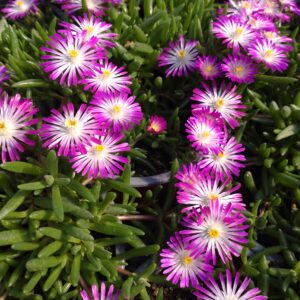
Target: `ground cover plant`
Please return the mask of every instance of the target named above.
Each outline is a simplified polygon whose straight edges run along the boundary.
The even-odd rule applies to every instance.
[[[231,0],[226,2],[209,0],[82,0],[11,0],[1,1],[0,40],[0,143],[1,150],[0,183],[0,295],[3,299],[253,299],[300,299],[300,141],[300,58],[299,47],[300,9],[295,0]]]

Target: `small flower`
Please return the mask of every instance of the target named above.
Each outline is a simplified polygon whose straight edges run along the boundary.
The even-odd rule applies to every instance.
[[[118,34],[108,32],[112,25],[108,23],[104,22],[97,18],[92,15],[90,19],[85,13],[83,18],[79,16],[72,16],[76,23],[77,24],[73,24],[66,22],[59,23],[64,29],[58,31],[63,33],[67,30],[68,32],[69,30],[76,36],[84,34],[85,38],[88,42],[91,38],[97,38],[97,45],[101,47],[108,47],[112,48],[116,44],[112,41]]]
[[[187,76],[189,71],[194,70],[195,66],[195,61],[198,54],[196,47],[198,41],[187,41],[185,44],[184,36],[180,36],[179,41],[174,42],[170,42],[169,47],[165,48],[158,58],[159,63],[157,64],[160,66],[169,66],[166,72],[166,76],[183,76],[181,75]]]
[[[254,15],[250,17],[249,18],[247,22],[251,27],[253,29],[258,32],[262,31],[260,30],[274,31],[276,30],[276,26],[274,22],[269,18],[265,16],[261,15],[257,14],[259,15]]]
[[[169,247],[168,249],[163,249],[160,254],[161,258],[161,266],[164,270],[163,273],[168,275],[166,279],[174,284],[180,283],[180,287],[182,288],[191,286],[195,286],[199,284],[199,279],[204,280],[208,274],[211,274],[213,270],[212,267],[203,260],[203,255],[195,256],[189,248],[188,250],[188,244],[182,241],[180,234],[176,232],[174,237],[173,235],[167,243]]]
[[[7,154],[12,161],[20,159],[19,152],[24,152],[24,145],[34,146],[35,142],[29,139],[28,135],[34,134],[37,132],[29,127],[39,122],[37,119],[32,119],[35,113],[37,113],[38,109],[33,107],[32,101],[28,99],[21,99],[21,96],[18,94],[13,97],[9,99],[7,94],[5,93],[1,96],[0,94],[0,137],[1,159],[2,163],[7,161]]]
[[[237,143],[234,137],[231,137],[226,144],[221,146],[218,152],[210,151],[206,154],[204,154],[200,162],[198,163],[200,168],[207,172],[211,171],[222,179],[224,178],[224,174],[231,179],[232,173],[237,176],[240,174],[240,169],[244,167],[244,163],[240,163],[246,160],[244,155],[240,154],[245,150],[242,144],[237,144]]]
[[[224,40],[223,43],[227,45],[228,48],[233,48],[234,51],[238,51],[240,47],[244,48],[248,47],[253,40],[256,36],[256,33],[252,30],[250,26],[244,23],[242,23],[235,18],[230,18],[226,16],[220,16],[217,20],[213,22],[213,28],[212,30],[216,37]]]
[[[188,165],[183,165],[182,167],[177,173],[175,177],[179,182],[176,183],[176,187],[177,187],[182,191],[183,191],[187,190],[187,186],[186,183],[192,183],[199,179],[199,174],[201,171],[198,165],[199,164],[195,164],[191,163]]]
[[[0,66],[0,84],[1,84],[5,81],[9,80],[10,78],[10,77],[8,69],[4,66]]]
[[[254,288],[249,289],[248,287],[252,279],[246,277],[243,281],[239,286],[240,273],[238,271],[235,276],[236,277],[232,277],[230,270],[226,269],[226,278],[225,280],[221,272],[219,276],[221,284],[221,288],[217,283],[211,276],[208,276],[208,280],[204,282],[207,287],[197,286],[196,287],[198,291],[194,292],[194,295],[198,297],[198,299],[205,300],[226,300],[230,299],[247,300],[267,300],[267,297],[260,295],[261,293],[260,289]]]
[[[287,43],[292,43],[293,41],[294,40],[286,36],[281,36],[278,32],[274,31],[263,31],[262,33],[262,37],[273,43],[280,49],[284,52],[288,52],[293,50],[293,47],[290,45],[284,44]]]
[[[166,131],[167,127],[167,122],[165,118],[161,116],[153,115],[150,118],[147,128],[147,131],[150,133],[155,134],[159,134],[165,131]]]
[[[188,206],[182,210],[185,212],[191,210],[194,208],[205,207],[210,205],[211,201],[215,201],[218,200],[220,204],[224,205],[225,208],[227,204],[231,204],[234,209],[239,210],[243,210],[245,205],[242,201],[243,201],[241,193],[236,193],[234,192],[240,188],[240,184],[232,188],[228,189],[225,187],[229,184],[230,180],[223,181],[218,177],[213,177],[208,174],[199,174],[193,181],[187,182],[181,185],[184,189],[177,192],[177,197],[178,203]]]
[[[212,88],[205,84],[203,84],[204,90],[194,89],[191,99],[198,102],[192,105],[193,112],[206,107],[210,107],[212,110],[216,110],[224,119],[228,123],[231,128],[237,127],[239,124],[236,119],[238,119],[244,116],[246,113],[240,110],[247,108],[241,103],[241,95],[236,94],[236,87],[229,84],[226,86],[224,82],[218,87],[214,84]]]
[[[239,256],[242,249],[242,244],[247,243],[247,232],[244,230],[248,228],[248,226],[243,224],[247,219],[240,213],[234,212],[231,204],[226,205],[225,207],[216,200],[211,200],[210,206],[198,209],[194,209],[192,213],[184,217],[182,224],[186,229],[179,232],[184,236],[183,240],[191,245],[188,247],[191,249],[193,254],[197,255],[204,252],[207,259],[211,259],[215,266],[217,257],[218,255],[225,264],[227,259],[231,260],[233,255],[237,257]]]
[[[259,11],[259,6],[257,0],[239,0],[237,1],[233,0],[229,0],[230,5],[228,9],[228,14],[237,16],[241,16],[243,14],[247,15],[245,16],[250,16],[254,14],[255,12]]]
[[[119,132],[123,129],[127,131],[129,128],[133,128],[134,124],[139,124],[143,117],[140,105],[135,102],[135,97],[133,96],[128,97],[127,94],[112,93],[108,94],[97,94],[91,102],[93,115],[98,120],[100,124],[106,127],[112,126],[112,130],[115,132]]]
[[[40,130],[40,137],[44,142],[43,146],[49,148],[49,149],[58,148],[58,156],[62,155],[66,156],[70,155],[74,155],[77,150],[85,152],[84,144],[95,134],[100,134],[99,125],[86,105],[82,104],[76,113],[72,103],[62,106],[62,113],[54,109],[51,110],[52,116],[43,119],[45,123],[42,124]]]
[[[36,13],[38,9],[37,8],[38,0],[9,0],[8,4],[6,6],[2,11],[4,15],[6,18],[14,20],[19,18],[23,18],[30,13]]]
[[[258,40],[253,44],[249,48],[248,50],[251,57],[258,62],[262,62],[263,63],[274,72],[277,70],[277,71],[282,72],[286,69],[287,69],[289,60],[287,59],[285,52],[272,42],[266,39],[261,39],[263,40]]]
[[[60,77],[59,83],[62,84],[67,80],[67,86],[77,85],[78,81],[78,77],[83,78],[83,75],[93,68],[98,59],[103,59],[105,55],[102,48],[95,48],[95,42],[94,38],[85,43],[84,35],[74,36],[69,30],[65,36],[58,34],[54,34],[47,43],[49,47],[41,47],[41,50],[46,52],[48,54],[41,57],[44,61],[41,65],[46,73],[50,73],[50,79],[55,80]]]
[[[86,0],[86,2],[87,8],[89,12],[94,14],[97,16],[103,16],[106,8],[104,6],[105,0]],[[82,10],[82,0],[68,0],[63,3],[62,8],[64,10],[69,14],[73,14],[75,12],[79,10]]]
[[[262,12],[260,12],[268,17],[270,17],[275,20],[280,20],[283,22],[289,21],[290,19],[290,17],[282,12],[282,11],[277,1],[269,0],[261,0],[260,2],[260,6],[262,10]]]
[[[196,68],[200,73],[206,80],[212,80],[221,76],[222,74],[222,72],[217,57],[215,57],[207,55],[208,56],[199,56],[196,61],[195,66]]]
[[[95,137],[90,138],[90,139],[85,146],[87,152],[83,154],[79,152],[70,160],[73,164],[72,167],[76,173],[81,173],[83,177],[86,175],[90,178],[115,178],[115,175],[117,175],[123,170],[123,166],[120,164],[124,164],[128,163],[128,159],[122,156],[118,155],[119,152],[129,151],[130,149],[128,143],[117,144],[123,138],[124,134],[111,134],[107,133],[107,135],[94,138]]]
[[[90,89],[94,93],[100,92],[104,93],[108,93],[116,91],[123,93],[130,93],[129,85],[133,84],[124,67],[118,67],[112,63],[105,60],[100,62],[100,64],[95,64],[91,72],[89,71],[85,78],[81,82],[84,86],[84,90]]]
[[[116,290],[114,294],[114,290],[115,288],[113,284],[110,285],[108,291],[104,282],[101,283],[100,292],[97,286],[98,285],[92,285],[92,290],[93,298],[91,299],[88,295],[87,291],[83,290],[80,293],[81,296],[83,300],[116,300],[118,299],[120,294],[120,290]]]
[[[227,77],[234,82],[241,83],[239,84],[244,83],[248,84],[254,82],[255,78],[255,76],[258,72],[258,68],[256,64],[248,57],[242,54],[238,55],[233,55],[229,54],[225,59],[224,57],[221,67],[226,76]]]
[[[205,108],[195,111],[194,115],[189,118],[186,123],[185,127],[188,134],[187,138],[189,139],[192,144],[192,146],[195,150],[200,151],[206,152],[209,150],[218,150],[223,143],[226,138],[224,127],[224,121],[220,118],[220,114],[216,112],[212,112],[208,109]]]

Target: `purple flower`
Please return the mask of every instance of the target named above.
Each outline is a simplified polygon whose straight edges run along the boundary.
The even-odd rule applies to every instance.
[[[167,249],[163,249],[160,254],[161,258],[161,266],[164,270],[163,273],[168,274],[166,279],[174,284],[180,283],[180,287],[182,288],[191,286],[195,286],[199,284],[199,279],[204,280],[208,274],[211,274],[213,270],[212,266],[207,263],[203,261],[203,255],[195,256],[189,248],[189,244],[182,241],[182,238],[179,233],[175,233],[175,235],[171,237],[167,244],[170,247]]]
[[[250,26],[246,24],[241,22],[236,18],[226,16],[222,16],[217,18],[217,20],[213,22],[213,27],[212,31],[216,36],[218,38],[223,39],[223,44],[226,44],[228,48],[233,48],[234,51],[238,51],[240,47],[247,48],[250,44],[256,37],[256,33],[252,30]]]
[[[300,15],[300,9],[299,9],[297,4],[295,0],[279,0],[279,1],[282,6],[284,10],[290,11],[298,15]]]
[[[9,70],[4,66],[0,66],[0,84],[1,84],[5,81],[9,80],[10,79]]]
[[[242,282],[239,286],[240,273],[238,271],[235,276],[236,277],[232,277],[230,270],[226,269],[226,280],[220,272],[219,276],[221,284],[221,288],[218,284],[211,276],[208,276],[208,280],[204,282],[207,287],[197,286],[197,291],[193,294],[199,298],[197,299],[206,300],[226,300],[230,299],[247,300],[267,300],[267,296],[258,295],[262,292],[257,288],[253,288],[249,289],[248,287],[250,283],[251,279],[247,277]]]
[[[275,20],[279,20],[283,22],[289,21],[290,19],[290,17],[282,12],[282,11],[277,1],[269,0],[261,0],[260,2],[260,6],[262,11],[261,13],[268,17],[270,17]]]
[[[261,30],[274,31],[276,30],[276,26],[274,22],[269,18],[265,16],[261,15],[257,14],[259,15],[254,15],[249,18],[247,22],[255,31],[260,32]]]
[[[228,13],[229,15],[233,15],[239,17],[243,16],[244,14],[247,18],[248,17],[254,14],[259,11],[260,7],[258,4],[259,4],[257,0],[229,0],[229,3],[230,5],[228,9]]]
[[[150,133],[154,134],[158,134],[163,132],[166,131],[167,127],[167,122],[165,118],[161,116],[153,115],[150,118],[147,128],[147,131]]]
[[[289,61],[286,55],[282,49],[272,42],[267,39],[260,39],[262,40],[258,40],[253,44],[251,46],[248,50],[251,57],[258,62],[261,62],[265,64],[267,68],[270,68],[274,73],[277,69],[277,71],[282,72],[286,69],[287,69]]]
[[[127,131],[129,128],[133,128],[134,124],[139,124],[143,117],[140,105],[135,102],[135,97],[130,95],[130,98],[127,94],[112,93],[108,94],[97,94],[91,102],[93,115],[99,122],[103,127],[112,127],[113,132],[118,132],[123,129]]]
[[[100,294],[97,285],[92,285],[92,290],[93,298],[90,298],[88,295],[87,291],[83,290],[80,293],[81,296],[83,300],[117,300],[120,294],[120,290],[116,290],[114,294],[114,288],[115,288],[113,284],[110,285],[108,291],[104,282],[101,283]]]
[[[104,6],[105,0],[86,0],[87,8],[89,12],[94,14],[97,16],[103,16],[106,8]],[[62,8],[64,10],[69,14],[72,14],[77,11],[80,10],[82,10],[82,0],[67,0],[63,3]]]
[[[248,57],[242,54],[238,55],[233,55],[229,54],[225,59],[224,57],[221,67],[223,71],[230,80],[234,82],[241,83],[239,84],[244,83],[248,84],[254,82],[255,78],[255,76],[258,72],[258,68],[256,64]]]
[[[273,43],[280,49],[284,52],[289,52],[293,50],[293,48],[291,45],[287,45],[284,43],[292,43],[293,41],[294,40],[286,36],[281,36],[278,32],[274,31],[264,31],[261,33],[262,37],[263,38],[265,38],[269,41]]]
[[[112,63],[107,61],[107,60],[100,61],[100,64],[95,64],[92,71],[88,70],[88,75],[87,73],[85,78],[80,82],[84,85],[84,90],[92,89],[90,90],[94,93],[100,92],[107,93],[117,91],[123,93],[131,93],[129,87],[132,83],[131,79],[126,71],[124,67],[118,67]]]
[[[212,80],[216,78],[221,77],[222,73],[217,57],[215,57],[207,55],[208,56],[199,56],[196,61],[195,66],[196,68],[204,78],[204,79],[208,80]]]
[[[7,159],[7,154],[12,161],[20,159],[19,152],[24,152],[24,143],[30,146],[34,146],[35,142],[29,139],[27,135],[36,134],[36,131],[31,129],[31,126],[37,123],[39,121],[36,119],[32,119],[35,113],[37,113],[38,109],[34,107],[32,101],[29,99],[21,99],[21,96],[18,94],[13,97],[9,99],[7,94],[5,92],[2,96],[0,93],[0,135],[1,161],[6,163]]]
[[[118,144],[124,135],[122,134],[112,134],[108,133],[104,136],[96,137],[91,137],[85,146],[86,150],[84,154],[79,152],[70,160],[73,164],[72,167],[76,173],[81,173],[83,177],[86,175],[90,178],[115,178],[115,175],[118,175],[123,169],[122,164],[128,163],[128,159],[122,156],[118,155],[119,152],[129,151],[130,149],[128,143],[124,143]]]
[[[219,152],[210,151],[206,154],[204,154],[200,162],[198,163],[200,168],[207,172],[211,171],[222,179],[223,179],[225,174],[230,179],[232,173],[237,176],[239,176],[240,170],[244,165],[242,162],[246,160],[244,155],[240,154],[245,150],[242,144],[237,144],[237,143],[234,137],[231,137],[226,144],[221,146]]]
[[[180,182],[176,183],[176,187],[177,187],[182,191],[186,190],[187,188],[185,187],[187,187],[186,183],[192,183],[198,180],[199,174],[201,171],[198,165],[199,164],[195,164],[191,163],[188,165],[183,165],[182,167],[177,173],[175,177],[175,178]]]
[[[212,110],[216,110],[224,119],[228,123],[231,128],[237,127],[239,124],[236,119],[238,119],[244,116],[246,112],[240,111],[246,108],[241,101],[241,95],[236,94],[236,86],[232,86],[231,84],[227,84],[227,86],[224,82],[218,87],[214,84],[212,88],[207,85],[208,84],[203,84],[203,90],[198,89],[194,89],[191,99],[198,102],[192,105],[193,112],[206,107],[210,107]]]
[[[85,104],[81,105],[77,112],[75,112],[74,107],[72,103],[62,106],[62,113],[54,109],[51,110],[52,116],[43,119],[45,123],[42,124],[40,130],[40,137],[44,142],[43,146],[49,148],[49,149],[58,148],[58,156],[62,155],[66,156],[70,155],[74,155],[77,150],[85,152],[84,144],[93,136],[96,134],[100,134],[100,127],[97,121],[94,119],[92,114]]]
[[[233,255],[237,257],[240,255],[242,248],[242,244],[247,243],[247,232],[244,230],[248,228],[248,226],[243,224],[247,219],[240,213],[233,211],[233,208],[231,204],[225,205],[220,204],[218,200],[211,200],[210,206],[193,210],[193,212],[183,218],[182,226],[188,228],[179,232],[185,236],[183,240],[191,245],[188,247],[191,249],[193,254],[197,255],[205,252],[205,259],[211,259],[214,265],[216,264],[217,257],[218,255],[225,264],[227,259],[231,260]]]
[[[67,31],[71,31],[73,35],[77,36],[83,34],[85,37],[86,42],[91,39],[97,39],[97,45],[101,47],[108,47],[112,48],[116,44],[112,41],[118,34],[108,32],[112,25],[108,23],[104,22],[97,18],[92,15],[90,19],[85,13],[83,18],[79,16],[80,17],[73,16],[73,18],[77,24],[74,24],[66,22],[61,22],[60,24],[64,29],[58,31],[63,33]]]
[[[169,47],[164,48],[163,52],[159,55],[158,60],[158,64],[161,68],[161,66],[169,66],[166,72],[166,76],[183,76],[181,75],[187,76],[189,71],[193,71],[195,67],[195,61],[198,54],[196,47],[198,41],[187,41],[185,44],[184,36],[180,36],[179,41],[174,42],[170,42]]]
[[[54,80],[60,77],[59,83],[62,84],[67,80],[67,86],[77,85],[79,77],[83,78],[83,75],[93,68],[98,59],[102,59],[105,58],[105,54],[102,48],[96,48],[95,45],[98,39],[91,39],[86,43],[84,35],[80,35],[74,36],[70,31],[66,32],[66,36],[58,34],[54,34],[47,43],[49,47],[41,47],[41,50],[46,52],[48,54],[41,57],[44,61],[41,65],[46,73],[50,73],[50,78]]]
[[[8,4],[6,6],[2,11],[4,15],[6,18],[14,20],[19,18],[23,18],[30,13],[35,13],[37,12],[37,8],[38,0],[9,0]]]
[[[192,144],[193,148],[198,151],[208,152],[209,150],[213,150],[218,151],[225,141],[226,137],[225,128],[223,120],[220,118],[220,114],[216,112],[210,112],[210,108],[203,108],[195,111],[194,115],[189,118],[186,123],[185,127],[188,134],[187,138],[189,139]]]

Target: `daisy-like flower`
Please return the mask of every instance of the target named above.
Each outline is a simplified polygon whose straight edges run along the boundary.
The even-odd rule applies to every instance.
[[[217,257],[218,255],[225,264],[227,259],[231,260],[233,255],[238,257],[243,247],[242,244],[247,243],[247,233],[245,230],[249,227],[245,224],[246,219],[242,214],[234,211],[231,204],[225,205],[220,204],[218,200],[211,200],[209,207],[194,209],[192,213],[184,217],[182,224],[186,229],[179,232],[186,237],[182,239],[190,244],[189,248],[192,249],[192,253],[196,255],[204,252],[207,259],[212,259],[213,264],[216,264]]]
[[[222,74],[222,72],[217,57],[215,57],[207,55],[208,56],[199,56],[196,61],[195,66],[196,68],[200,73],[206,80],[212,80],[221,76]]]
[[[52,109],[50,117],[44,118],[40,130],[40,137],[44,142],[43,146],[49,148],[49,149],[58,148],[58,156],[64,155],[62,156],[74,155],[77,150],[84,153],[85,151],[84,145],[94,134],[100,134],[99,125],[97,121],[94,118],[91,112],[84,103],[81,105],[77,112],[75,112],[74,107],[72,103],[69,103],[62,107],[62,113],[55,109]]]
[[[112,25],[108,23],[104,22],[92,15],[90,19],[85,13],[83,18],[79,16],[80,17],[73,16],[74,21],[75,19],[76,24],[72,24],[67,22],[61,22],[60,24],[64,29],[58,31],[60,32],[71,31],[75,36],[78,35],[84,34],[86,40],[93,38],[97,38],[97,45],[101,47],[108,47],[112,48],[116,44],[112,41],[118,34],[108,32]]]
[[[200,168],[207,172],[212,172],[218,176],[222,179],[224,178],[225,173],[229,179],[232,173],[237,176],[240,174],[240,169],[244,167],[244,165],[242,162],[246,160],[244,155],[241,154],[245,149],[242,144],[237,144],[237,143],[234,137],[231,137],[225,145],[221,146],[218,152],[213,151],[209,151],[208,153],[203,155],[202,159],[198,163]]]
[[[100,288],[100,293],[97,285],[92,285],[91,289],[92,289],[93,298],[90,298],[87,292],[88,291],[82,290],[80,293],[81,296],[83,300],[117,300],[120,294],[120,290],[116,289],[118,290],[114,291],[115,288],[113,284],[110,285],[108,291],[104,282],[102,282]]]
[[[195,164],[191,163],[188,165],[183,165],[181,169],[179,170],[175,176],[175,177],[179,182],[178,181],[175,185],[182,191],[183,190],[187,190],[187,186],[186,183],[188,183],[192,184],[192,183],[197,181],[199,177],[199,175],[201,171],[198,165],[199,164]]]
[[[289,61],[286,55],[282,49],[281,49],[275,44],[267,39],[260,39],[262,40],[258,40],[253,44],[251,46],[248,50],[250,55],[255,61],[264,63],[264,64],[274,72],[277,70],[277,71],[282,72],[286,69],[287,69]]]
[[[198,41],[190,41],[184,42],[184,36],[180,36],[179,41],[174,42],[170,42],[169,47],[164,48],[163,52],[159,55],[158,60],[158,64],[161,68],[161,66],[168,66],[168,69],[166,71],[166,76],[183,76],[181,75],[187,76],[189,71],[193,71],[195,67],[195,61],[198,54],[196,47]]]
[[[38,109],[33,107],[32,101],[28,99],[21,99],[21,96],[18,94],[13,97],[9,99],[8,95],[5,93],[1,96],[0,94],[0,137],[1,159],[2,163],[7,161],[7,154],[12,161],[20,159],[19,152],[24,152],[24,145],[34,146],[35,142],[29,139],[27,135],[36,134],[36,131],[31,129],[30,125],[31,126],[37,123],[39,121],[36,119],[32,119],[35,113],[37,113]]]
[[[285,52],[288,52],[293,50],[293,47],[284,43],[292,43],[293,41],[292,39],[286,36],[282,36],[276,31],[263,31],[262,33],[262,37],[265,38],[276,45],[278,48]]]
[[[249,18],[247,22],[251,27],[253,29],[258,32],[260,32],[263,30],[270,31],[274,31],[276,30],[276,26],[274,22],[269,18],[263,15],[258,14],[250,17]]]
[[[240,47],[244,48],[248,47],[253,40],[256,36],[256,33],[252,30],[250,26],[245,23],[240,22],[237,18],[230,17],[226,16],[222,16],[216,19],[213,23],[213,27],[212,31],[216,36],[218,38],[223,39],[223,44],[226,44],[228,48],[233,48],[234,51],[238,51]]]
[[[229,0],[230,5],[228,9],[228,14],[233,15],[240,16],[243,14],[247,15],[245,16],[250,16],[259,10],[260,7],[258,5],[257,0]]]
[[[207,84],[203,84],[204,90],[194,89],[191,99],[198,102],[197,104],[193,104],[192,107],[195,111],[208,107],[212,109],[217,111],[224,119],[228,123],[231,128],[237,127],[239,124],[237,120],[245,115],[245,112],[241,111],[246,108],[241,101],[241,95],[236,94],[236,87],[229,84],[226,85],[224,82],[218,88],[215,84],[211,89]]]
[[[189,248],[188,250],[188,244],[182,241],[182,238],[179,233],[175,233],[175,235],[171,237],[167,244],[170,247],[167,249],[163,249],[160,254],[161,258],[161,266],[164,270],[163,273],[168,274],[166,279],[174,284],[180,283],[180,287],[182,288],[191,286],[195,286],[199,284],[199,279],[204,280],[208,274],[211,274],[213,270],[211,265],[205,262],[202,255],[195,256]]]
[[[200,151],[206,152],[209,150],[216,150],[220,149],[220,145],[224,143],[226,138],[225,131],[224,121],[220,118],[220,114],[216,112],[210,112],[210,109],[205,108],[195,111],[194,115],[189,118],[186,123],[185,127],[188,134],[187,138],[189,139],[192,144],[192,146],[195,150]]]
[[[108,60],[100,61],[100,64],[95,64],[92,71],[88,71],[88,73],[84,79],[80,82],[84,85],[84,90],[90,89],[94,93],[100,92],[104,93],[108,93],[116,91],[123,93],[131,93],[129,87],[132,83],[131,79],[126,71],[124,67],[118,67],[112,63],[107,61]]]
[[[69,30],[65,35],[54,34],[48,42],[47,40],[48,47],[41,47],[41,50],[48,54],[41,57],[44,61],[41,65],[46,73],[50,73],[50,77],[53,81],[60,77],[60,84],[63,84],[66,80],[68,86],[77,85],[78,81],[78,77],[83,78],[84,74],[93,68],[98,59],[102,59],[105,58],[105,54],[102,48],[94,47],[97,40],[92,38],[86,43],[84,35],[74,36]]]
[[[155,134],[159,134],[165,131],[166,131],[167,127],[167,122],[165,118],[161,116],[153,115],[150,118],[147,128],[147,131],[150,133]]]
[[[262,13],[267,16],[273,18],[271,19],[277,20],[279,19],[280,21],[285,22],[290,20],[290,17],[286,14],[283,13],[280,7],[278,2],[273,0],[261,0],[260,2],[260,6],[262,10]]]
[[[19,18],[23,18],[27,15],[31,13],[36,13],[38,9],[37,8],[38,0],[10,0],[3,10],[1,11],[5,14],[4,15],[6,18],[14,20]]]
[[[255,78],[255,76],[258,72],[258,68],[256,64],[247,56],[242,54],[238,55],[233,55],[229,54],[225,59],[224,57],[221,67],[223,71],[230,80],[234,82],[241,83],[239,84],[244,83],[248,84],[254,82]]]
[[[298,15],[300,15],[300,10],[295,0],[279,0],[280,4],[281,4],[283,9],[289,11],[290,11]]]
[[[140,105],[135,102],[135,97],[130,95],[130,98],[127,94],[112,93],[108,94],[97,94],[91,102],[93,115],[99,122],[104,127],[112,127],[113,132],[118,132],[122,130],[122,129],[127,130],[132,127],[136,124],[139,124],[143,117]]]
[[[5,81],[9,80],[10,78],[10,77],[8,69],[4,66],[0,66],[0,84],[1,84]]]
[[[79,152],[70,160],[73,164],[72,167],[76,173],[81,173],[83,177],[86,175],[90,178],[113,178],[120,173],[123,169],[123,164],[128,163],[128,159],[122,156],[118,155],[119,152],[129,151],[130,149],[128,143],[122,143],[118,144],[124,135],[122,134],[112,134],[108,133],[104,136],[96,137],[97,138],[92,137],[85,146],[86,148],[86,152],[87,153],[83,154]]]
[[[89,12],[94,14],[97,16],[103,16],[105,13],[106,8],[104,6],[105,0],[86,0],[86,2],[87,8]],[[73,14],[75,12],[79,10],[82,10],[82,1],[80,0],[68,0],[63,3],[62,8],[64,10],[69,14]]]
[[[246,276],[241,284],[239,284],[240,274],[238,271],[234,277],[231,275],[230,270],[226,269],[226,280],[221,273],[219,275],[221,286],[210,276],[208,276],[208,280],[205,281],[205,287],[200,286],[196,286],[197,291],[193,293],[198,299],[205,300],[226,300],[230,299],[247,300],[267,300],[267,297],[260,295],[261,293],[260,289],[254,288],[249,289],[248,287],[251,281],[252,280]]]
[[[177,193],[177,197],[178,203],[188,206],[182,210],[185,212],[191,210],[194,208],[205,207],[210,205],[211,201],[215,201],[218,200],[220,204],[226,205],[231,204],[234,209],[239,210],[243,210],[245,205],[243,202],[242,195],[234,192],[240,188],[240,184],[237,185],[229,189],[227,187],[230,181],[228,178],[225,182],[218,177],[213,177],[208,174],[201,174],[196,177],[196,180],[188,182],[182,184],[183,190],[179,190]]]

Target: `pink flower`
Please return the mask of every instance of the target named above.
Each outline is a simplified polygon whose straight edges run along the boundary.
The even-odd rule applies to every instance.
[[[147,131],[150,133],[155,134],[159,134],[165,131],[166,131],[167,127],[167,122],[165,118],[160,116],[154,115],[152,116],[151,116],[147,127]]]

